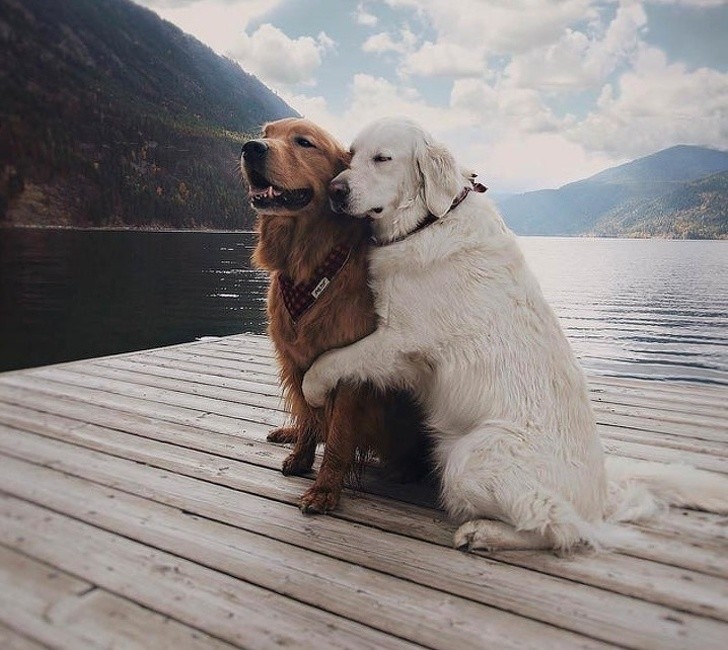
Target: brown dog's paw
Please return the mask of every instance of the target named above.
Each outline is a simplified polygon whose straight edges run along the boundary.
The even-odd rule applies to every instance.
[[[296,442],[299,434],[297,429],[293,427],[283,427],[272,430],[267,436],[267,441],[275,443],[286,444],[292,444]]]
[[[324,488],[313,486],[301,497],[300,504],[301,511],[306,514],[325,514],[335,509],[339,500],[340,492]]]
[[[283,462],[282,467],[282,473],[286,476],[293,476],[305,474],[311,470],[313,463],[313,458],[300,455],[292,452]]]

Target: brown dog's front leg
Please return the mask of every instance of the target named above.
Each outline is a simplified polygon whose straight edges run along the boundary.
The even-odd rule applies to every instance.
[[[348,386],[342,386],[328,397],[326,424],[327,428],[326,443],[322,463],[313,486],[302,497],[300,503],[301,510],[305,513],[325,513],[334,509],[338,504],[344,481],[351,470],[355,459],[357,444],[356,428],[358,424],[355,420],[358,402],[361,398],[353,388]]]
[[[291,444],[296,443],[301,432],[299,427],[292,426],[290,427],[281,427],[273,430],[267,435],[266,440],[269,442],[280,444]]]
[[[287,476],[304,474],[311,470],[314,461],[317,442],[317,428],[310,426],[303,426],[297,429],[298,432],[293,450],[283,462],[282,467],[282,473]]]
[[[282,471],[284,475],[300,475],[309,472],[313,465],[317,443],[323,441],[323,414],[321,410],[315,410],[308,406],[304,399],[300,389],[301,382],[300,377],[296,377],[291,381],[286,394],[287,405],[293,417],[293,426],[280,428],[273,431],[267,437],[268,441],[275,442],[294,442],[294,447],[289,455],[283,462]]]

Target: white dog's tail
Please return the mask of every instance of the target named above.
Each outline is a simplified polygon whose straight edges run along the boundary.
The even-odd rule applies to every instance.
[[[612,522],[623,521],[634,521],[651,518],[668,506],[679,506],[697,509],[720,514],[728,514],[728,477],[682,464],[670,464],[619,457],[608,456],[606,460],[607,477],[609,484],[609,504],[607,519]]]

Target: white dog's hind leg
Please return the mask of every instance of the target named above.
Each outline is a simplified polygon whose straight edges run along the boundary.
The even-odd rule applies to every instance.
[[[525,476],[514,481],[512,475],[508,480],[509,488],[521,493],[517,496],[510,494],[497,497],[503,520],[509,522],[502,527],[494,529],[491,522],[482,519],[468,521],[459,528],[455,535],[455,545],[459,547],[466,545],[470,548],[486,548],[490,550],[517,550],[550,548],[567,551],[579,545],[585,545],[598,549],[603,545],[593,526],[581,518],[570,504],[542,487],[533,485]]]
[[[517,531],[512,525],[499,521],[487,519],[474,519],[466,522],[459,527],[454,536],[454,547],[462,549],[472,550],[481,549],[489,551],[506,550],[536,550],[553,548],[552,542],[539,533],[528,531]]]
[[[521,431],[512,425],[494,423],[477,429],[457,440],[441,440],[438,452],[440,456],[443,504],[451,515],[467,522],[455,534],[455,546],[499,550],[552,548],[567,550],[579,545],[587,545],[596,548],[611,543],[609,532],[601,522],[601,508],[595,514],[596,523],[589,522],[578,513],[573,504],[541,481],[548,468],[543,465],[543,459],[537,460],[538,452],[529,448]],[[497,518],[510,526],[494,526],[493,521],[484,521],[483,517]],[[569,481],[570,477],[560,476],[561,480]]]

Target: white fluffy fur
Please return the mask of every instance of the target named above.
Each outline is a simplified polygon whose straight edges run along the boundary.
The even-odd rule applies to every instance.
[[[581,543],[597,548],[629,544],[627,530],[612,523],[653,516],[664,504],[677,504],[720,512],[728,512],[728,478],[689,467],[616,459],[606,463],[588,396],[584,375],[556,318],[527,265],[513,235],[486,196],[471,193],[457,208],[446,214],[453,199],[466,183],[466,176],[446,149],[436,144],[420,127],[408,121],[388,119],[371,124],[355,139],[351,168],[340,176],[351,187],[347,213],[373,216],[379,240],[392,240],[412,230],[430,211],[442,220],[398,242],[371,251],[371,280],[380,322],[377,331],[353,345],[321,356],[305,376],[303,390],[310,404],[322,405],[326,393],[340,381],[372,381],[381,386],[401,386],[413,392],[423,404],[434,438],[443,505],[462,525],[455,535],[455,545],[489,549],[546,548],[569,549]]]

